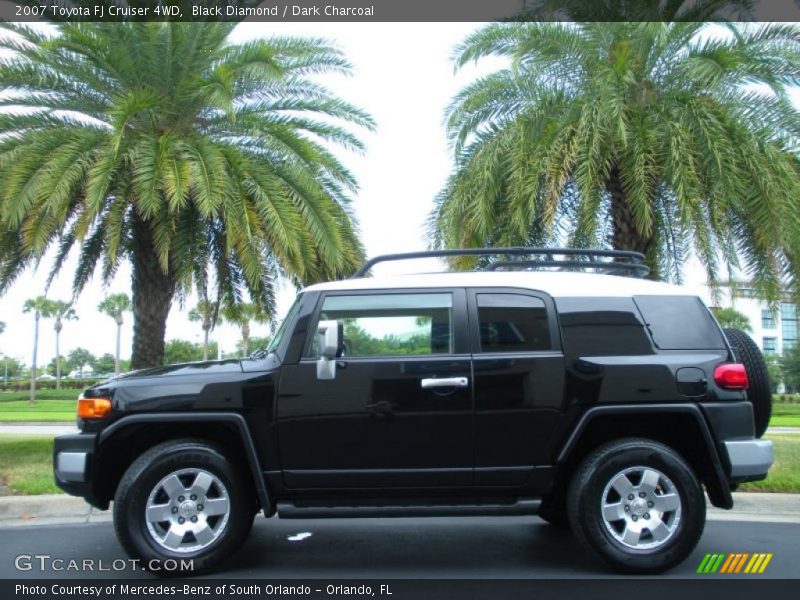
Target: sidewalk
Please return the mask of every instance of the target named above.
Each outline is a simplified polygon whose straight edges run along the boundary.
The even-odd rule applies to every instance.
[[[0,434],[37,435],[53,435],[53,436],[78,433],[77,427],[72,423],[64,423],[58,422],[54,423],[36,422],[21,422],[17,423],[5,422],[0,422]]]
[[[89,506],[80,498],[59,494],[53,495],[0,497],[0,529],[12,528],[24,526],[111,522],[111,511],[100,511]],[[738,493],[734,493],[735,507],[730,512],[708,506],[708,519],[720,521],[744,521],[761,522],[800,523],[800,494]]]
[[[41,435],[60,435],[78,433],[77,427],[73,423],[57,422],[50,423],[44,422],[16,422],[0,421],[0,434]],[[767,434],[800,434],[800,427],[775,427],[767,429]]]

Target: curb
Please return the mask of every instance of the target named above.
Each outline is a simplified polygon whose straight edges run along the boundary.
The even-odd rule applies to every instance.
[[[33,496],[12,496],[0,497],[0,529],[21,527],[66,524],[110,522],[112,517],[111,511],[101,511],[90,506],[82,499],[64,494]],[[734,496],[735,509],[728,511],[708,506],[707,518],[711,521],[735,521],[800,523],[800,494],[744,493],[736,492]]]
[[[10,496],[0,497],[0,528],[18,527],[42,525],[68,524],[111,521],[111,511],[100,511],[90,506],[81,498],[71,496],[64,494],[53,494],[51,495],[25,496]]]

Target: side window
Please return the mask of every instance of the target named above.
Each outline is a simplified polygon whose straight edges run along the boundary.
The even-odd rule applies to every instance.
[[[632,356],[653,354],[653,348],[635,305],[631,298],[602,297],[557,298],[556,302],[560,322],[565,353],[572,356]]]
[[[694,296],[635,296],[634,300],[644,318],[656,346],[663,350],[684,350],[725,349],[726,344],[721,331],[708,310],[699,298]]]
[[[320,315],[320,320],[334,320],[344,322],[344,344],[343,355],[353,357],[444,354],[453,352],[452,293],[420,293],[416,294],[378,294],[343,296],[329,296],[325,298]],[[317,356],[316,336],[313,337],[310,356]]]
[[[545,303],[539,298],[514,293],[476,293],[479,326],[480,330],[480,352],[522,352],[550,350],[552,347]]]

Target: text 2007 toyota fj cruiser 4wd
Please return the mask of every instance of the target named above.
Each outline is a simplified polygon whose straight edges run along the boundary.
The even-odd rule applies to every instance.
[[[136,372],[87,388],[79,402],[79,434],[55,438],[54,473],[59,487],[104,510],[113,503],[115,529],[127,553],[142,560],[192,558],[195,571],[215,567],[242,544],[258,511],[283,518],[466,515],[537,515],[557,526],[569,526],[583,544],[621,572],[656,573],[678,564],[693,550],[703,531],[706,509],[704,490],[715,507],[732,508],[731,490],[740,482],[764,478],[774,458],[771,442],[760,439],[770,416],[770,392],[765,363],[753,341],[737,330],[725,335],[701,300],[677,287],[627,275],[647,273],[641,254],[611,251],[510,248],[426,252],[373,258],[351,279],[310,286],[301,292],[267,349],[246,359],[176,365]],[[363,276],[378,261],[459,254],[484,255],[480,271],[373,277]]]

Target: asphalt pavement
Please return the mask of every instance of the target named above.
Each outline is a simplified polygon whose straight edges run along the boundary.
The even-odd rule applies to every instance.
[[[291,520],[258,518],[246,544],[215,577],[312,579],[477,578],[593,578],[611,576],[607,569],[579,546],[572,535],[557,530],[535,517],[435,518]],[[116,539],[111,523],[87,523],[75,525],[37,526],[0,530],[0,578],[151,578],[150,574],[130,568],[97,572],[40,570],[34,561],[32,570],[16,571],[14,558],[20,555],[48,555],[49,559],[102,560],[106,568],[126,558]],[[775,555],[763,575],[746,577],[798,578],[797,558],[800,553],[800,524],[751,522],[709,521],[702,539],[689,559],[666,575],[673,578],[724,577],[720,575],[697,575],[695,571],[706,553],[763,552]]]

